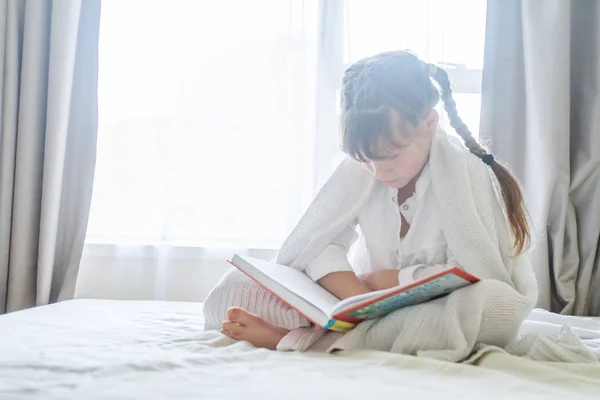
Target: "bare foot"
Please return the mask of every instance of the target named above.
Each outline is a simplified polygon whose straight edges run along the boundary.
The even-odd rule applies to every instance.
[[[227,310],[227,319],[222,325],[221,333],[233,339],[248,342],[256,347],[275,350],[279,342],[288,332],[288,330],[274,326],[261,318],[240,308],[233,307]]]

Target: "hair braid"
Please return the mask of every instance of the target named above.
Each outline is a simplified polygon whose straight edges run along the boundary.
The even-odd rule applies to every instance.
[[[492,156],[482,147],[472,135],[467,126],[458,115],[455,101],[452,96],[452,90],[448,76],[446,71],[432,64],[426,64],[426,68],[429,72],[429,74],[438,84],[441,90],[441,97],[451,125],[462,139],[471,153],[483,160],[490,166],[496,177],[501,187],[501,192],[506,209],[507,215],[514,238],[514,245],[517,254],[521,254],[530,244],[530,235],[527,214],[521,189],[517,180],[507,168],[499,162],[494,160]]]
[[[433,71],[432,78],[439,84],[441,91],[441,98],[445,109],[449,118],[450,124],[463,140],[467,148],[475,155],[481,159],[489,153],[476,141],[466,124],[462,120],[458,114],[455,101],[452,96],[452,90],[447,73],[444,69],[431,65],[434,67],[429,69]]]

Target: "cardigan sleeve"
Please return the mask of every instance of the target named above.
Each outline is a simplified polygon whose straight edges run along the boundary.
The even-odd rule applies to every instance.
[[[452,268],[457,267],[464,270],[464,269],[456,260],[452,258],[452,254],[449,249],[448,254],[448,259],[446,263],[434,264],[433,265],[419,264],[403,268],[399,270],[398,280],[400,285],[407,285],[426,278],[430,276]]]
[[[357,223],[355,222],[346,226],[337,237],[324,248],[322,252],[315,257],[308,265],[305,272],[314,282],[332,273],[345,271],[352,272],[353,268],[348,259],[348,253],[350,248],[358,238],[356,227]]]

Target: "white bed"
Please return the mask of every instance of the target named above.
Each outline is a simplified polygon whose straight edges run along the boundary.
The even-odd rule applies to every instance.
[[[235,343],[215,332],[203,332],[201,303],[88,300],[75,300],[0,316],[0,399],[263,399],[324,399],[336,396],[351,399],[393,398],[418,399],[460,398],[465,399],[600,399],[600,365],[541,364],[498,353],[489,354],[480,361],[478,367],[446,363],[406,356],[366,351],[331,355],[271,352],[254,348],[244,343]]]

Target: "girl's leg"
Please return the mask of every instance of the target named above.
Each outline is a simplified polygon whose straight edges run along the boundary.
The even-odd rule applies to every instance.
[[[324,333],[322,329],[311,325],[307,319],[242,273],[236,269],[230,269],[211,292],[204,303],[205,330],[219,330],[228,336],[235,339],[249,342],[257,347],[273,349],[304,351],[314,344]],[[283,346],[277,347],[281,341]]]
[[[230,308],[227,312],[227,320],[223,323],[221,331],[224,334],[234,339],[248,342],[256,347],[274,350],[289,351],[309,351],[324,352],[342,335],[336,332],[327,332],[318,326],[305,327],[289,330],[278,327],[255,315],[239,308]]]
[[[227,313],[230,308],[238,308],[246,311],[252,315],[257,316],[274,326],[290,330],[310,325],[310,322],[296,311],[249,278],[237,269],[230,269],[210,293],[204,302],[205,330],[220,330],[224,322],[230,319]],[[239,314],[239,309],[234,315]]]
[[[477,344],[483,344],[504,348],[516,335],[521,323],[533,305],[506,283],[494,280],[483,280],[475,284],[451,293],[446,297],[422,304],[401,309],[381,318],[363,322],[354,329],[341,337],[334,345],[336,350],[354,350],[363,349],[385,351],[410,355],[426,356],[449,361],[461,361],[469,356]]]
[[[218,330],[230,337],[237,340],[247,341],[257,347],[287,351],[319,351],[321,347],[325,349],[329,347],[328,340],[338,337],[333,333],[328,333],[320,327],[312,326],[307,319],[242,273],[236,269],[230,269],[211,292],[204,303],[205,330]]]

